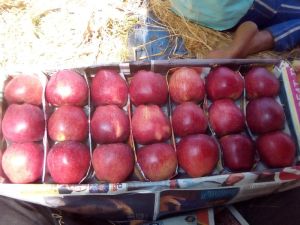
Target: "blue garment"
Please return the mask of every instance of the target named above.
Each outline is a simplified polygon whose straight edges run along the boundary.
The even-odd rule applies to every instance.
[[[231,28],[235,26],[238,22],[247,12],[253,3],[253,0],[170,0],[172,7],[173,11],[179,15],[181,15],[194,22],[213,29],[216,30],[226,30]]]
[[[255,0],[252,6],[243,18],[239,22],[239,24],[246,21],[251,21],[255,22],[260,29],[265,29],[270,32],[274,39],[274,49],[278,51],[284,51],[289,50],[297,46],[300,42],[300,0]]]

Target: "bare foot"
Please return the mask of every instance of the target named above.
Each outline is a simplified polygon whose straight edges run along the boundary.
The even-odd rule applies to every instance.
[[[211,59],[216,58],[235,58],[235,55],[233,51],[228,48],[229,49],[222,49],[210,51],[207,56],[207,58],[213,58]]]
[[[227,47],[223,49],[219,49],[211,51],[208,55],[208,58],[242,58],[248,55],[248,46],[251,41],[258,33],[259,32],[256,24],[250,21],[245,21],[247,22],[242,23],[237,29],[234,35],[234,38],[231,44]]]

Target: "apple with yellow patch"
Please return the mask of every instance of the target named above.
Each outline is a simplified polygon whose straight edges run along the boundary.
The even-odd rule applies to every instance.
[[[121,109],[115,105],[106,105],[104,106],[98,106],[95,111],[92,117],[91,124],[91,133],[93,140],[97,143],[102,144],[117,143],[126,141],[128,139],[130,132],[129,118],[125,111]]]
[[[14,143],[7,148],[4,153],[2,159],[2,164],[3,170],[6,175],[12,183],[30,183],[34,182],[40,178],[42,174],[43,164],[43,158],[44,154],[42,145],[37,143],[31,142],[27,142],[25,143]]]
[[[149,144],[157,142],[162,142],[166,140],[170,137],[171,133],[171,129],[170,122],[166,115],[164,113],[159,106],[155,105],[139,105],[135,110],[132,119],[132,128],[133,136],[136,142],[140,144]]]
[[[55,141],[83,141],[86,139],[88,132],[88,120],[86,115],[84,111],[81,107],[73,106],[60,106],[57,110],[53,112],[48,121],[48,133],[51,139]]]

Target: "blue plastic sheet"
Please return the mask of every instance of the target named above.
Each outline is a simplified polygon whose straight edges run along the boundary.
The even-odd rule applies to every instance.
[[[129,46],[133,53],[131,57],[133,61],[134,60],[141,60],[145,61],[150,60],[155,60],[180,58],[184,58],[188,53],[187,49],[185,48],[183,39],[179,36],[171,35],[166,27],[150,12],[149,11],[147,18],[142,22],[134,26],[129,34],[128,42]]]

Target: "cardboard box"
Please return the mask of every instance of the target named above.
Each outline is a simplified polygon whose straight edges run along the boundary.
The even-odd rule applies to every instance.
[[[231,173],[222,169],[222,165],[210,176],[195,178],[188,178],[180,174],[171,180],[156,182],[131,181],[117,184],[100,183],[95,180],[88,184],[67,185],[53,184],[46,183],[42,184],[12,184],[6,183],[0,184],[0,194],[6,196],[72,212],[93,215],[116,221],[133,220],[155,220],[171,215],[220,205],[224,205],[276,192],[284,191],[295,187],[300,186],[300,167],[299,163],[300,151],[300,87],[296,80],[296,76],[288,62],[274,59],[241,59],[202,60],[187,59],[183,60],[163,60],[143,62],[110,63],[74,69],[84,72],[88,77],[95,73],[101,68],[115,69],[126,77],[141,69],[150,70],[166,75],[171,68],[184,66],[193,67],[213,67],[219,65],[224,65],[241,71],[249,66],[258,65],[270,68],[279,78],[281,85],[280,95],[278,99],[284,106],[286,117],[286,126],[285,131],[291,134],[297,145],[297,155],[295,164],[291,167],[271,170],[266,168],[262,165],[257,165],[253,171],[242,173]],[[53,70],[41,70],[40,74],[50,74]],[[1,82],[2,88],[7,77],[3,77]],[[10,71],[4,71],[3,74],[11,74]],[[3,93],[0,100],[3,104]],[[1,146],[5,146],[3,141]]]

